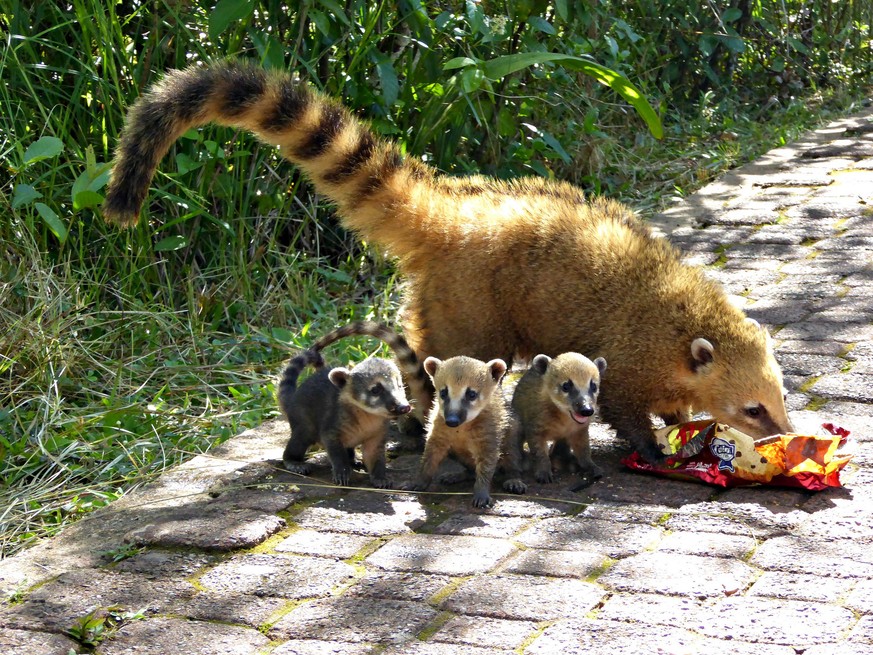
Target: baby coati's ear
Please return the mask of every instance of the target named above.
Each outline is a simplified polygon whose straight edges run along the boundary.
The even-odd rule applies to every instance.
[[[593,362],[598,369],[601,377],[607,368],[607,363],[604,357],[597,357]]]
[[[544,354],[539,354],[534,358],[532,362],[532,366],[535,370],[541,374],[545,373],[550,362],[551,358]]]
[[[427,357],[424,362],[423,366],[426,373],[432,378],[433,378],[438,368],[442,363],[440,359],[433,357]]]
[[[714,359],[714,348],[711,342],[703,338],[695,338],[691,344],[692,370],[696,372],[704,372],[708,366]]]
[[[495,382],[499,382],[505,374],[507,369],[506,363],[500,359],[495,359],[488,362],[486,365],[490,370],[492,378]]]
[[[351,373],[350,370],[344,367],[338,367],[332,369],[328,374],[329,381],[340,389],[344,388],[348,380]]]

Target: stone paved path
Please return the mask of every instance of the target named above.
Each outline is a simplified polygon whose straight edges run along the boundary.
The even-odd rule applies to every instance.
[[[81,630],[90,616],[99,625],[121,624],[96,645],[96,653],[338,655],[567,654],[849,655],[873,652],[873,200],[873,110],[832,125],[729,174],[654,221],[742,302],[750,315],[774,327],[795,423],[812,429],[826,419],[850,428],[859,441],[854,461],[844,473],[845,488],[816,493],[772,488],[729,490],[632,474],[618,463],[626,449],[601,428],[595,437],[595,456],[609,475],[582,494],[569,494],[566,474],[557,484],[533,486],[527,497],[501,497],[493,511],[472,511],[468,493],[415,495],[297,484],[301,479],[276,469],[287,430],[278,421],[250,431],[164,475],[158,482],[71,526],[65,533],[0,564],[0,654],[86,653]],[[390,465],[397,479],[411,475],[416,457],[401,454]]]

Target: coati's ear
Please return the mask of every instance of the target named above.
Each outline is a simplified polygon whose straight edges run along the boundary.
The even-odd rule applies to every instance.
[[[692,368],[695,372],[700,368],[709,365],[714,360],[714,347],[707,339],[701,338],[695,338],[691,344],[691,354],[693,362]]]
[[[772,350],[772,338],[769,331],[766,327],[761,325],[758,321],[752,318],[747,317],[746,320],[763,333],[765,336],[767,347]]]
[[[344,367],[336,367],[329,371],[328,376],[330,382],[334,384],[337,388],[342,389],[348,381],[350,374],[350,370]]]
[[[604,357],[597,357],[593,362],[598,369],[601,376],[607,368],[607,363]]]
[[[540,354],[533,358],[532,366],[535,370],[541,374],[544,374],[552,358],[544,354]]]
[[[507,371],[507,365],[502,359],[495,359],[488,362],[486,365],[489,369],[492,377],[495,382],[499,382]]]
[[[423,366],[426,373],[433,379],[438,367],[442,364],[442,361],[437,358],[433,357],[427,357],[424,362]]]

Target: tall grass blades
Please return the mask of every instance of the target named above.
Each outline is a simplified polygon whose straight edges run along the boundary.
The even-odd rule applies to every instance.
[[[556,176],[625,200],[645,211],[693,189],[722,170],[786,139],[833,108],[848,107],[871,78],[870,26],[873,8],[869,2],[827,0],[620,2],[518,0],[390,3],[367,0],[313,0],[289,5],[275,0],[154,0],[31,2],[0,0],[0,158],[5,174],[0,179],[0,551],[10,554],[155,475],[165,467],[275,413],[272,378],[290,352],[340,323],[365,317],[393,322],[400,299],[399,280],[382,254],[345,233],[322,200],[275,151],[234,130],[211,128],[186,133],[160,167],[139,227],[124,233],[104,225],[99,210],[114,145],[128,105],[165,71],[226,56],[253,57],[269,67],[289,68],[370,119],[375,129],[449,173]],[[358,340],[328,353],[336,362],[361,359],[374,344]]]

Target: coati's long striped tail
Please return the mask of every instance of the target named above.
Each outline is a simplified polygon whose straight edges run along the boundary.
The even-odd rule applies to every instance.
[[[340,105],[282,71],[267,71],[246,61],[225,61],[171,72],[131,107],[116,151],[114,165],[103,210],[106,220],[132,226],[137,220],[151,181],[162,157],[182,134],[193,127],[213,123],[246,129],[268,143],[281,147],[283,156],[300,166],[319,191],[338,204],[347,225],[373,240],[381,241],[376,219],[382,219],[389,205],[401,204],[407,199],[391,195],[410,187],[410,182],[434,175],[432,170],[416,159],[404,159],[396,146],[374,135],[368,126]]]
[[[352,336],[370,336],[378,339],[385,343],[394,353],[397,364],[409,387],[411,397],[419,401],[415,412],[423,417],[430,408],[429,404],[421,408],[422,399],[432,398],[433,388],[430,379],[425,372],[422,364],[403,336],[387,325],[373,321],[358,321],[336,329],[317,340],[309,349],[314,352],[319,352],[340,339]]]
[[[292,358],[284,370],[278,388],[278,396],[281,398],[290,393],[293,394],[296,390],[299,377],[302,372],[307,366],[311,365],[316,368],[322,368],[325,364],[322,356],[318,350],[314,348],[310,348],[300,353]]]

